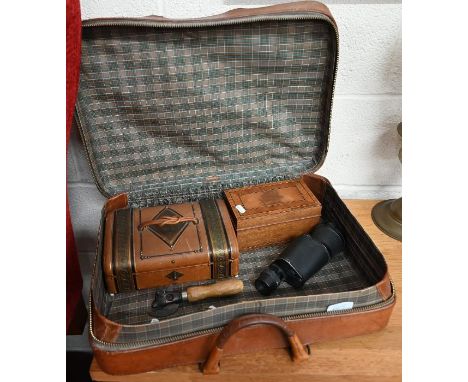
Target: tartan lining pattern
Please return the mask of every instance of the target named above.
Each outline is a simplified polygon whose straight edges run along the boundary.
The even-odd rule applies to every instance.
[[[338,255],[300,290],[296,290],[283,282],[275,293],[267,297],[261,296],[254,287],[254,282],[262,270],[275,260],[285,246],[273,246],[241,254],[239,277],[244,283],[244,290],[242,294],[221,299],[212,299],[191,303],[183,303],[178,310],[170,319],[208,310],[211,305],[218,307],[252,301],[265,300],[266,305],[268,300],[285,297],[305,296],[332,292],[336,293],[362,289],[369,286],[365,280],[352,265],[344,254]],[[154,297],[155,289],[149,289],[138,293],[131,293],[115,295],[108,314],[110,320],[126,325],[134,325],[145,324],[151,322],[151,317],[148,313]],[[185,286],[173,289],[181,290]]]
[[[328,127],[324,128],[326,101],[333,77],[331,71],[335,38],[327,21],[267,21],[219,27],[173,29],[167,28],[123,27],[113,28],[106,27],[84,28],[83,35],[80,85],[77,103],[78,117],[94,174],[101,187],[109,196],[128,191],[130,202],[135,206],[176,203],[219,195],[223,189],[296,177],[312,168],[321,161],[327,146]]]
[[[222,326],[238,316],[250,313],[266,313],[284,317],[291,315],[320,312],[324,312],[329,305],[346,301],[354,301],[354,307],[361,307],[383,301],[376,287],[373,286],[362,290],[337,293],[268,299],[263,299],[243,302],[224,306],[174,318],[146,325],[123,326],[115,342],[120,343],[164,338]]]
[[[164,338],[222,326],[237,316],[248,313],[269,313],[282,317],[293,315],[326,311],[328,305],[351,300],[356,308],[381,302],[382,298],[375,285],[384,275],[387,269],[385,260],[367,235],[354,218],[331,186],[327,186],[322,203],[323,216],[338,226],[345,234],[347,242],[347,251],[337,255],[318,273],[306,283],[303,289],[297,290],[283,283],[273,296],[265,297],[255,292],[253,282],[263,268],[269,264],[280,252],[284,246],[279,245],[241,253],[239,277],[244,280],[244,291],[241,295],[223,298],[222,300],[208,300],[190,304],[182,304],[176,314],[168,318],[152,323],[148,310],[154,296],[154,289],[143,290],[111,296],[105,292],[100,263],[101,249],[98,253],[97,266],[93,280],[93,296],[97,307],[109,319],[123,326],[115,343],[123,343]],[[217,309],[209,309],[212,304]]]
[[[256,293],[253,283],[259,272],[275,258],[284,246],[274,246],[241,254],[240,272],[239,276],[244,282],[244,291],[241,295],[228,297],[221,299],[212,299],[191,304],[183,303],[175,315],[151,324],[152,317],[147,314],[154,296],[155,288],[111,296],[106,293],[102,278],[102,270],[98,268],[93,289],[93,296],[100,292],[102,298],[94,300],[99,301],[105,306],[104,310],[108,319],[123,325],[116,342],[122,343],[163,338],[221,326],[240,315],[250,313],[268,313],[283,316],[326,311],[327,306],[340,302],[352,301],[355,307],[370,305],[382,301],[380,294],[375,286],[370,285],[366,278],[355,265],[347,253],[339,254],[316,275],[306,283],[303,289],[296,290],[284,282],[273,295],[266,297]],[[177,286],[177,289],[183,289],[187,285]],[[213,304],[216,309],[209,309]]]

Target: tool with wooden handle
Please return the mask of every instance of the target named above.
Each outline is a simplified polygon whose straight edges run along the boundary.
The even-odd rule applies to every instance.
[[[230,296],[238,294],[243,291],[243,283],[240,279],[231,279],[220,281],[207,285],[189,287],[184,291],[171,291],[167,289],[162,289],[157,291],[153,302],[151,311],[148,313],[152,316],[158,318],[166,317],[176,312],[181,302],[187,301],[190,302],[194,302],[204,300],[209,298],[218,297]]]

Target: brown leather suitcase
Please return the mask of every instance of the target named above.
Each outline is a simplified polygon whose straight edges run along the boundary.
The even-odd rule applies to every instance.
[[[306,360],[308,347],[316,342],[363,334],[385,328],[395,302],[395,295],[384,258],[325,178],[313,174],[324,161],[328,147],[331,109],[338,59],[338,34],[335,22],[327,7],[317,2],[299,2],[252,9],[239,9],[217,16],[191,20],[170,20],[159,17],[89,20],[83,23],[82,62],[76,117],[96,183],[108,200],[104,206],[90,294],[90,339],[96,360],[105,372],[113,374],[130,374],[189,363],[201,363],[205,373],[217,373],[221,355],[290,346],[294,360]],[[244,291],[236,296],[182,305],[174,315],[157,321],[147,314],[155,293],[153,288],[112,295],[106,291],[103,274],[102,259],[106,215],[119,208],[157,206],[221,197],[224,189],[300,178],[322,205],[321,215],[343,232],[348,247],[298,290],[282,284],[272,296],[258,295],[253,285],[255,278],[285,247],[281,244],[241,251],[238,277],[244,281]]]

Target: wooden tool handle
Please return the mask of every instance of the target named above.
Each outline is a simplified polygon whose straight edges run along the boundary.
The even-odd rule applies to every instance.
[[[243,292],[243,281],[236,279],[230,279],[228,280],[219,281],[215,283],[210,285],[200,286],[195,286],[187,288],[187,298],[189,302],[193,302],[202,300],[213,297],[217,297],[234,295]]]

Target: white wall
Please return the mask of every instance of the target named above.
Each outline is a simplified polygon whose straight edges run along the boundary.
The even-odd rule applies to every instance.
[[[324,1],[330,8],[337,22],[340,34],[340,57],[333,112],[329,152],[324,165],[318,172],[330,179],[343,198],[380,198],[399,197],[401,192],[401,166],[397,158],[400,141],[395,128],[401,120],[401,5],[399,1],[357,1]],[[68,157],[68,185],[71,213],[80,256],[80,263],[84,279],[84,296],[88,293],[89,280],[100,209],[104,201],[94,185],[81,143],[74,131]],[[82,19],[111,16],[141,16],[153,14],[176,18],[199,17],[224,12],[232,8],[261,6],[283,2],[279,1],[213,0],[208,1],[164,0],[125,1],[119,0],[81,0]],[[86,337],[72,336],[67,339],[67,348],[72,349],[88,348]]]

